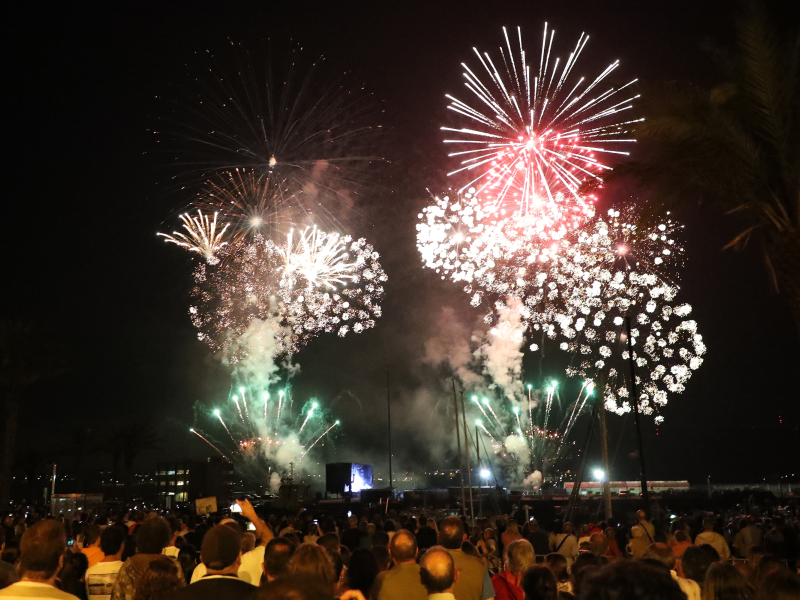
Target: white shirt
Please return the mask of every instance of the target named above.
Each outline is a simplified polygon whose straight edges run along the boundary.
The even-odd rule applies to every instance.
[[[123,561],[111,561],[97,563],[88,569],[85,574],[85,580],[87,589],[87,593],[90,600],[109,600],[116,580]]]
[[[238,571],[238,579],[259,587],[263,570],[262,566],[264,561],[265,547],[263,545],[241,555],[241,565]],[[193,571],[190,583],[194,583],[200,580],[206,575],[207,571],[205,564],[201,563]]]
[[[171,557],[177,558],[179,554],[180,550],[178,547],[174,546],[170,546],[166,547],[162,550],[162,554]]]
[[[28,581],[20,581],[0,590],[0,598],[7,600],[30,600],[34,599],[45,600],[55,599],[56,600],[79,600],[76,596],[62,591],[53,586],[48,584]]]
[[[676,571],[672,570],[671,571],[672,578],[678,583],[681,590],[686,596],[688,600],[701,600],[701,591],[698,583],[692,580],[683,578],[677,575]]]

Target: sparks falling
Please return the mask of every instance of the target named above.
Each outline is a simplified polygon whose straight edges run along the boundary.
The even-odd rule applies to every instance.
[[[219,230],[217,222],[218,212],[214,213],[213,220],[198,210],[198,215],[194,217],[186,214],[179,216],[187,233],[174,231],[171,235],[160,233],[156,234],[165,238],[166,242],[175,244],[191,252],[197,253],[203,256],[208,264],[214,265],[218,263],[217,253],[228,243],[223,239],[229,224],[225,224]]]

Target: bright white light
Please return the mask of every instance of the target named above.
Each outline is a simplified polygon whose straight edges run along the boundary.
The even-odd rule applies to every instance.
[[[490,476],[490,471],[486,469],[482,469],[480,472],[480,474],[483,479],[488,479]]]
[[[604,471],[599,469],[595,469],[593,472],[595,479],[599,481],[603,481],[604,479]]]

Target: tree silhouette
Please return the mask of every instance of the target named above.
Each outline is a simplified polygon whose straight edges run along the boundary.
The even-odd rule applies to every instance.
[[[780,32],[758,4],[745,5],[738,21],[735,52],[729,64],[729,81],[711,90],[704,90],[688,84],[663,84],[642,88],[642,107],[645,119],[636,126],[636,136],[648,159],[619,165],[606,182],[632,177],[656,196],[655,204],[678,212],[695,207],[698,202],[712,206],[726,214],[737,215],[744,227],[725,247],[740,250],[751,241],[758,244],[774,288],[788,299],[800,331],[800,90],[798,72],[800,61],[800,32],[796,29],[789,33]]]

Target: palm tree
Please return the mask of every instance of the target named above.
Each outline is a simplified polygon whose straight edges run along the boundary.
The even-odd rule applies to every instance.
[[[680,212],[700,203],[708,204],[725,213],[737,215],[743,224],[742,229],[725,247],[741,250],[750,242],[758,244],[774,288],[786,297],[792,307],[797,326],[800,331],[800,90],[798,72],[800,61],[800,33],[781,34],[758,5],[750,4],[745,7],[737,26],[736,48],[728,82],[709,91],[686,84],[664,84],[642,89],[644,120],[636,126],[636,135],[648,160],[622,164],[606,182],[630,177],[655,194],[656,204]]]
[[[63,356],[56,348],[50,336],[42,329],[30,322],[18,322],[2,321],[0,325],[0,384],[5,400],[5,433],[3,443],[2,465],[0,469],[0,503],[8,502],[10,495],[20,400],[24,392],[40,381],[58,374],[64,370],[61,363]]]

